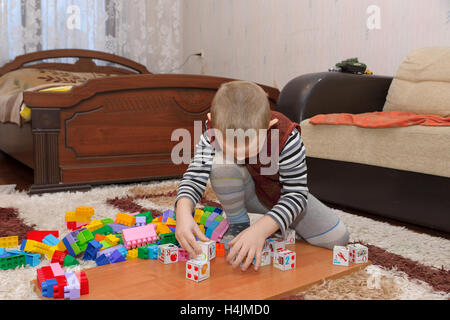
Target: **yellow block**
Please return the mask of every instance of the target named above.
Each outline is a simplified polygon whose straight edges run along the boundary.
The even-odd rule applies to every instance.
[[[65,251],[67,249],[62,240],[55,246],[56,248],[56,250],[61,251]]]
[[[107,235],[104,240],[108,242],[111,246],[116,246],[119,242],[119,238],[116,236],[112,234],[108,235]]]
[[[0,237],[0,248],[7,248],[14,247],[18,246],[18,236],[10,236],[8,237]]]
[[[136,217],[128,214],[122,213],[117,213],[117,214],[115,222],[121,224],[128,226],[134,226],[136,223]]]
[[[75,212],[75,216],[76,222],[87,223],[89,223],[91,219],[91,218],[94,214],[94,209],[93,207],[85,206],[80,206],[76,208]]]
[[[168,218],[166,222],[167,225],[176,225],[176,220],[172,219],[173,218]]]
[[[136,248],[137,249],[128,250],[127,257],[126,255],[127,260],[132,259],[134,259],[138,258],[138,249]]]
[[[201,224],[197,226],[199,227],[199,228],[204,235],[205,233],[205,226]]]
[[[158,235],[163,234],[169,233],[173,232],[169,229],[169,227],[162,223],[158,223],[156,227],[156,231]]]
[[[46,244],[33,240],[27,240],[25,246],[24,251],[30,252],[43,254],[51,258],[55,250],[56,249]]]
[[[92,232],[102,227],[103,227],[103,225],[100,220],[94,219],[87,225],[83,227],[87,228],[87,229]]]
[[[200,220],[203,214],[204,213],[202,209],[195,209],[194,216],[194,220],[198,223],[200,223]]]
[[[68,222],[75,221],[75,211],[68,211],[67,213],[66,211],[65,217],[65,221]]]

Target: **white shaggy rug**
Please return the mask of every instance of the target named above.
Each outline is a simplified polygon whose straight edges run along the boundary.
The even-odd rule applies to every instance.
[[[173,193],[179,180],[168,180],[168,181],[129,185],[121,185],[97,187],[88,192],[60,193],[30,196],[25,193],[16,191],[0,194],[0,208],[16,208],[19,216],[28,226],[35,225],[35,230],[58,230],[62,236],[68,233],[64,220],[65,212],[74,210],[78,206],[94,206],[96,219],[114,218],[117,212],[122,211],[115,205],[108,203],[108,199],[119,199],[148,194],[166,193],[172,191],[170,195],[166,194],[159,197],[137,197],[132,202],[139,206],[163,211],[172,207],[174,198]],[[418,233],[411,230],[333,209],[350,230],[351,242],[360,242],[371,245],[393,257],[402,257],[429,271],[440,269],[446,278],[450,269],[450,241],[446,239]],[[333,281],[327,281],[295,296],[304,299],[450,299],[450,292],[437,290],[428,282],[407,274],[396,267],[388,268],[375,264],[355,274]],[[0,270],[0,299],[39,299],[29,283],[36,278],[36,269],[50,263],[43,257],[43,262],[37,267],[24,267],[13,270]],[[96,267],[95,262],[79,260],[81,265],[74,267],[64,267],[65,270],[77,270]],[[347,290],[340,285],[338,281],[345,281],[348,285]],[[262,216],[251,214],[252,223]],[[216,201],[210,189],[208,200]]]

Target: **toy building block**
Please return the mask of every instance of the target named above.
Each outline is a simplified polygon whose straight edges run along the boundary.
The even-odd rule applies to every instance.
[[[21,267],[26,265],[26,258],[25,254],[19,254],[15,255],[11,255],[4,257],[0,258],[0,270],[5,270],[14,269],[18,267]]]
[[[261,267],[264,266],[269,265],[273,262],[271,261],[272,255],[271,251],[267,248],[266,248],[262,250],[261,255],[260,265]],[[252,263],[255,264],[256,264],[256,258],[255,258]]]
[[[111,246],[115,246],[119,243],[119,239],[116,235],[110,234],[112,235],[108,235],[105,237],[105,241],[109,243]]]
[[[37,241],[31,240],[27,240],[25,246],[23,250],[24,251],[35,253],[45,254],[50,259],[56,249],[51,247],[48,245]]]
[[[18,246],[18,236],[10,236],[8,237],[0,237],[0,247],[3,248],[9,248]]]
[[[126,261],[126,260],[123,256],[118,249],[116,249],[110,254],[109,259],[111,263],[116,263]]]
[[[53,298],[64,298],[64,287],[67,286],[67,281],[65,277],[60,277],[56,279],[57,283],[57,285],[54,285],[53,288]]]
[[[100,242],[96,240],[93,240],[89,242],[87,247],[84,253],[83,260],[95,260],[97,256],[97,254],[100,250],[102,247],[101,243]]]
[[[219,221],[213,220],[209,225],[209,227],[206,227],[205,237],[211,238],[214,231],[219,225],[220,223]]]
[[[147,211],[149,212],[140,213],[133,215],[136,217],[142,216],[146,218],[146,219],[145,223],[147,224],[151,222],[153,219],[153,217],[151,211]]]
[[[34,240],[37,241],[42,242],[43,239],[50,234],[57,238],[59,237],[59,231],[31,231],[26,234],[26,239]]]
[[[81,287],[80,282],[75,274],[76,273],[65,273],[65,275],[67,282],[67,286],[64,287],[64,298],[67,299],[79,299],[81,294]]]
[[[67,213],[66,211],[65,218],[65,222],[76,222],[76,220],[75,211],[68,211]]]
[[[62,251],[56,250],[55,251],[52,256],[51,261],[51,263],[60,263],[58,264],[63,265],[64,263],[64,258],[66,255],[66,253]]]
[[[204,261],[195,259],[191,259],[186,262],[186,278],[197,282],[204,280],[210,277],[210,262],[208,261]]]
[[[168,218],[172,218],[172,219],[174,218],[174,214],[173,210],[169,209],[165,211],[162,214],[162,222],[167,223]]]
[[[204,206],[203,209],[204,212],[210,212],[210,213],[214,211],[216,208],[217,207],[208,206]]]
[[[174,263],[178,262],[178,248],[176,245],[172,244],[165,244],[158,246],[158,260],[163,263],[165,264]]]
[[[200,224],[201,225],[198,225],[199,228],[202,233],[205,234],[205,226]]]
[[[41,290],[42,288],[42,283],[50,279],[53,279],[54,277],[52,270],[50,266],[43,266],[45,267],[38,268],[37,271],[37,284],[39,289]]]
[[[284,271],[287,270],[295,269],[296,265],[296,253],[290,250],[282,248],[278,248],[273,254],[273,265],[274,267]]]
[[[205,225],[206,228],[208,228],[213,221],[220,215],[216,214],[218,213],[212,212],[211,213],[206,220]]]
[[[103,225],[103,226],[107,225],[111,223],[114,223],[114,220],[110,218],[105,218],[107,219],[101,219],[100,221]]]
[[[200,224],[201,224],[205,225],[208,218],[211,214],[213,212],[207,212],[205,210],[200,220]]]
[[[92,232],[102,227],[103,227],[103,225],[101,221],[96,219],[93,219],[90,223],[85,226],[85,228]]]
[[[114,233],[114,232],[111,226],[108,225],[104,225],[104,226],[92,232],[92,233],[94,236],[98,234],[103,235],[108,235]]]
[[[348,266],[349,264],[349,250],[347,247],[343,246],[334,246],[333,251],[333,264],[335,265]]]
[[[105,240],[106,235],[105,237],[105,235],[97,234],[94,236],[94,240],[96,241],[100,241],[98,242]]]
[[[194,212],[194,220],[198,223],[200,223],[201,218],[204,213],[205,212],[201,209],[195,209]]]
[[[154,245],[155,246],[149,246],[148,249],[148,258],[151,259],[155,260],[158,259],[158,255],[159,251],[158,246]]]
[[[94,209],[93,207],[85,206],[78,206],[80,207],[76,207],[75,214],[75,220],[76,222],[85,223],[89,223],[91,219],[91,218],[94,214]]]
[[[149,259],[149,248],[146,246],[142,247],[135,249],[132,250],[137,250],[138,254],[137,257],[140,259]]]
[[[357,264],[366,263],[368,260],[368,249],[366,246],[356,243],[358,244],[351,244],[347,246],[349,250],[349,260],[354,263]]]
[[[223,243],[216,243],[216,256],[219,257],[225,257],[225,248]]]
[[[142,226],[146,224],[146,218],[142,216],[138,216],[137,218],[136,216],[136,226]]]
[[[214,212],[220,215],[222,215],[223,211],[221,208],[216,207],[213,211]]]
[[[78,233],[76,238],[79,246],[81,247],[86,244],[90,241],[94,239],[94,235],[92,235],[91,231],[87,230],[89,229],[86,229],[82,230]]]
[[[179,262],[183,262],[189,260],[189,255],[188,251],[182,248],[179,248],[178,251],[178,260]]]
[[[212,232],[210,239],[217,242],[221,240],[226,231],[227,231],[229,227],[228,220],[226,219],[221,220],[218,225]]]
[[[53,297],[53,287],[57,285],[57,280],[54,278],[42,282],[41,287],[41,292],[42,296],[50,298]]]
[[[177,238],[176,240],[175,233],[173,232],[169,233],[161,234],[160,237],[160,244],[166,244],[171,243],[177,245],[178,243]]]
[[[214,241],[207,241],[205,242],[201,241],[197,241],[197,243],[200,247],[202,251],[202,254],[198,255],[195,259],[200,260],[209,261],[215,258],[216,256],[216,246]]]
[[[283,250],[285,247],[285,242],[281,239],[273,237],[266,240],[265,245],[265,247],[269,248],[272,253],[273,253],[278,249],[282,248]]]
[[[169,217],[166,222],[166,225],[171,226],[176,226],[176,220],[173,220],[175,219]]]
[[[138,249],[131,249],[133,250],[128,250],[128,252],[126,256],[126,259],[129,260],[138,258]]]
[[[128,250],[124,247],[122,246],[117,249],[125,259],[126,259],[126,258],[128,254]]]
[[[146,224],[148,225],[123,230],[123,240],[124,244],[127,249],[133,249],[145,245],[149,243],[155,242],[159,239],[155,231],[155,224]]]
[[[107,225],[112,228],[112,232],[115,233],[119,233],[126,229],[132,228],[132,227],[117,223],[113,222],[115,223],[111,223]]]
[[[102,251],[97,252],[97,258],[101,255],[106,255],[108,257],[116,250],[125,247],[122,245],[117,245],[106,249]]]
[[[89,282],[85,272],[75,272],[75,274],[77,277],[80,284],[80,294],[83,295],[88,294],[89,292]]]
[[[122,213],[117,213],[116,217],[115,222],[116,223],[122,224],[130,227],[134,226],[136,223],[136,217],[128,214]]]
[[[64,273],[62,269],[60,264],[58,263],[51,263],[50,266],[52,270],[52,272],[55,278],[60,276],[64,276]]]
[[[100,256],[95,259],[95,261],[98,267],[99,266],[106,265],[106,264],[110,264],[110,260],[109,259],[106,255],[102,254]]]
[[[79,265],[79,263],[76,258],[73,257],[69,255],[65,255],[64,258],[63,266],[68,267],[66,266],[70,266]]]
[[[219,215],[214,219],[219,222],[220,222],[225,219],[224,216]]]
[[[42,241],[44,243],[50,246],[54,246],[58,245],[59,241],[59,239],[54,236],[55,235],[49,234],[43,238]]]
[[[155,230],[158,235],[161,235],[166,233],[170,233],[172,232],[168,226],[162,223],[158,223],[156,224],[156,228]]]

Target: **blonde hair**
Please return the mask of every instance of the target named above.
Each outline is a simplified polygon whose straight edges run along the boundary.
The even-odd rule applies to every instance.
[[[267,129],[270,121],[270,104],[268,98],[268,94],[258,85],[252,82],[239,80],[225,83],[221,85],[213,99],[211,107],[211,125],[225,134],[226,129],[242,129],[245,131],[249,129]]]

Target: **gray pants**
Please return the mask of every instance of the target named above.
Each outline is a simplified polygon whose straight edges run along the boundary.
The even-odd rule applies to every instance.
[[[259,200],[255,192],[255,187],[254,182],[246,167],[232,163],[219,163],[217,154],[213,162],[210,177],[211,185],[219,200],[223,208],[230,223],[242,223],[249,222],[248,212],[264,214],[270,211]],[[345,225],[333,211],[310,193],[309,192],[307,207],[295,220],[291,225],[290,228],[295,230],[298,235],[310,244],[326,248],[331,249],[336,245],[347,245],[349,238],[349,234]]]

